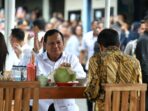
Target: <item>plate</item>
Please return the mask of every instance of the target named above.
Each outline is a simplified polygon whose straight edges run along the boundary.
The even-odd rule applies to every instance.
[[[56,82],[56,85],[59,86],[73,86],[79,84],[75,82],[72,83],[71,81],[71,83],[63,82]]]

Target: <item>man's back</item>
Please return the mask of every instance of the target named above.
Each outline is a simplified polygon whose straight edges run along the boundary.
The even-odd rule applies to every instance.
[[[107,50],[94,56],[90,59],[89,70],[89,85],[86,89],[85,91],[89,99],[93,99],[94,97],[94,93],[96,93],[98,97],[97,96],[96,102],[99,102],[99,110],[104,111],[103,109],[104,107],[102,99],[104,99],[104,97],[101,97],[103,93],[104,96],[104,90],[102,94],[102,90],[101,85],[103,83],[142,83],[141,76],[141,69],[139,63],[136,59],[136,58],[123,54],[117,47],[109,47]],[[99,89],[99,91],[95,90],[98,89]],[[96,91],[98,92],[95,92]]]
[[[102,84],[107,83],[131,83],[142,83],[141,70],[139,62],[136,59],[136,58],[123,54],[119,49],[120,45],[118,32],[112,29],[104,29],[98,36],[97,42],[99,43],[100,53],[99,53],[95,55],[90,59],[89,66],[88,74],[89,76],[88,84],[85,91],[85,95],[89,98],[88,99],[92,100],[96,102],[98,107],[99,107],[99,111],[104,111],[104,89],[102,88]]]
[[[98,63],[98,64],[100,68],[97,72],[100,72],[101,70],[101,75],[98,73],[99,76],[101,77],[101,76],[107,80],[104,80],[108,83],[134,83],[141,82],[141,79],[139,77],[141,74],[141,70],[139,66],[140,66],[138,61],[134,58],[130,56],[124,54],[117,48],[113,48],[111,47],[109,48],[104,52],[97,57],[99,62]],[[104,76],[106,77],[103,77]]]

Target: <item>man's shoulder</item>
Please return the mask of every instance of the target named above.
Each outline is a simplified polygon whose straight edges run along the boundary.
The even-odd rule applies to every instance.
[[[143,36],[142,34],[138,40],[139,41],[148,40],[148,35],[147,34],[143,34]]]
[[[135,63],[136,65],[138,62],[138,60],[134,57],[127,54],[125,54],[120,51],[115,51],[114,53],[112,52],[106,52],[96,55],[96,56],[101,58],[108,63],[111,63],[112,60],[118,62],[125,64],[130,64],[128,65],[133,64]]]
[[[97,53],[93,55],[90,59],[90,61],[97,61],[101,59],[101,54],[99,53]]]
[[[43,53],[40,53],[36,55],[36,59],[44,59],[46,56],[46,52],[41,52]]]
[[[134,66],[138,64],[139,64],[139,62],[136,57],[131,56],[127,54],[123,54],[122,57],[122,61],[121,59],[122,63],[126,63],[130,65],[134,65]]]

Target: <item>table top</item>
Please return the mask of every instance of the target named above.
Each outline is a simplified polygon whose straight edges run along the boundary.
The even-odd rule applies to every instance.
[[[55,86],[48,86],[46,87],[40,87],[40,91],[39,98],[42,99],[58,99],[73,98],[85,98],[84,94],[83,93],[86,87],[82,86],[65,86],[61,87]]]

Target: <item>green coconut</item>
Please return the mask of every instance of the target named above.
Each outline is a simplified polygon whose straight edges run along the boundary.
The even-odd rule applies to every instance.
[[[74,72],[68,67],[60,67],[56,69],[54,73],[54,78],[55,82],[64,82],[75,81],[76,80],[76,76],[75,72]]]

